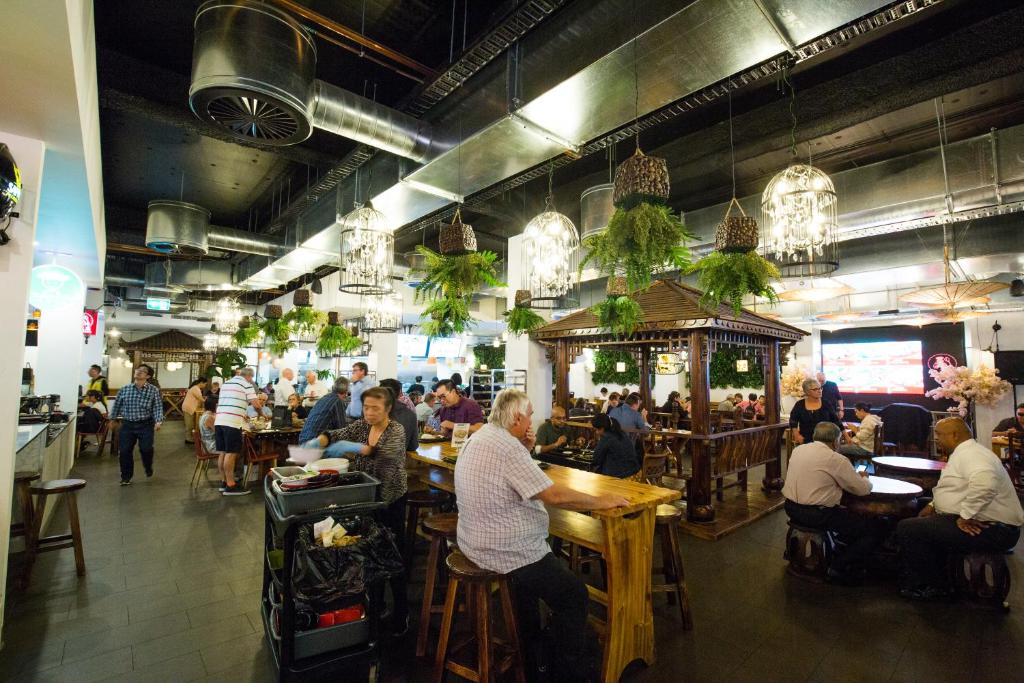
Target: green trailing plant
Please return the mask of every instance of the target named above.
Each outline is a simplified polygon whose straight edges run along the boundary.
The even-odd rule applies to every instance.
[[[629,289],[633,291],[649,286],[653,274],[666,268],[685,270],[690,264],[690,251],[684,242],[696,238],[667,206],[642,202],[629,209],[618,208],[613,214],[606,230],[585,240],[584,245],[588,253],[580,262],[580,274],[588,263],[593,262],[601,273],[610,276],[620,273],[625,275]]]
[[[760,361],[752,354],[748,355],[743,349],[725,346],[720,346],[710,355],[709,368],[710,387],[715,388],[728,388],[739,389],[744,388],[761,389],[764,385],[763,368]],[[737,371],[736,361],[742,359],[748,360],[748,372]]]
[[[302,336],[314,336],[318,334],[327,322],[327,313],[307,306],[294,306],[281,318],[295,334]]]
[[[609,296],[602,302],[596,305],[591,309],[597,318],[600,326],[615,335],[628,338],[643,322],[643,311],[639,304],[631,296]]]
[[[325,370],[317,370],[316,373],[318,381],[328,381],[333,378],[333,374],[331,370]]]
[[[275,318],[266,318],[260,325],[268,351],[277,356],[282,356],[295,346],[294,342],[290,341],[291,333],[291,326],[283,318],[279,319]]]
[[[261,331],[260,326],[251,325],[246,328],[241,328],[236,331],[233,336],[233,341],[237,348],[254,347],[259,339]]]
[[[690,267],[689,272],[698,274],[698,286],[704,293],[700,301],[704,308],[717,312],[721,303],[728,302],[731,306],[736,317],[742,313],[742,301],[745,295],[750,294],[766,298],[773,305],[779,302],[778,296],[771,282],[780,278],[779,270],[755,251],[743,253],[724,253],[716,251],[709,254]]]
[[[469,313],[469,306],[474,293],[488,287],[502,287],[506,285],[497,278],[497,254],[491,251],[473,252],[461,255],[443,255],[421,245],[416,247],[417,252],[424,256],[425,267],[415,272],[423,278],[416,288],[416,303],[430,302],[422,316],[425,321],[421,326],[424,333],[430,336],[449,336],[471,329],[474,324],[473,318]]]
[[[281,340],[276,339],[268,341],[267,347],[269,352],[274,355],[281,357],[285,355],[290,350],[296,347],[296,343],[288,339]]]
[[[544,325],[546,322],[543,317],[527,307],[521,306],[514,306],[512,309],[508,310],[503,314],[506,320],[508,332],[515,335],[527,334]]]
[[[502,345],[496,348],[491,345],[477,345],[473,349],[475,360],[475,368],[479,369],[482,365],[486,365],[488,369],[505,368],[505,346]]]
[[[595,370],[591,373],[593,383],[597,385],[604,384],[610,384],[618,387],[628,384],[640,384],[640,371],[635,356],[627,351],[599,349],[593,354]],[[625,362],[626,372],[620,372],[616,370],[618,362]]]
[[[316,348],[318,355],[322,357],[328,357],[350,353],[362,346],[362,340],[352,334],[348,329],[341,325],[334,325],[328,324],[323,327],[318,338]]]
[[[206,373],[207,377],[211,379],[215,377],[227,378],[234,377],[235,371],[244,368],[247,364],[247,360],[245,356],[237,351],[233,350],[227,350],[217,353],[212,364],[207,369]]]

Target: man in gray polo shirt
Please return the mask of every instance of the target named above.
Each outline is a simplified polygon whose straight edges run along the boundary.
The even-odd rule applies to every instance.
[[[527,654],[535,651],[533,645],[539,634],[539,601],[543,600],[552,613],[551,634],[554,641],[556,680],[584,680],[586,670],[582,658],[586,636],[587,594],[585,584],[551,553],[546,541],[549,523],[545,504],[576,510],[595,510],[626,506],[629,500],[615,495],[592,496],[552,482],[529,456],[535,440],[531,426],[532,408],[525,392],[507,388],[496,396],[487,424],[471,436],[458,459],[455,471],[455,491],[459,503],[458,546],[467,557],[482,568],[508,575],[514,588],[520,637]]]

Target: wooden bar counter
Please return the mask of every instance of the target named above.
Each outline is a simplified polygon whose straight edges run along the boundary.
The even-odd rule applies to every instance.
[[[628,507],[592,512],[588,515],[564,509],[548,508],[551,534],[600,553],[605,561],[607,570],[607,592],[588,586],[591,598],[607,607],[607,622],[603,627],[604,644],[602,670],[602,679],[607,682],[616,682],[627,665],[639,658],[649,665],[654,663],[654,631],[651,595],[651,576],[656,506],[680,498],[678,491],[554,465],[544,471],[552,481],[592,495],[617,494],[631,501]],[[420,446],[410,457],[431,467],[422,480],[430,486],[454,493],[454,464],[441,459],[456,455],[450,444]]]

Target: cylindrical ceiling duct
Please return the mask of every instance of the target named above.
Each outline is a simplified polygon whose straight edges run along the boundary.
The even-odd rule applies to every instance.
[[[233,282],[232,264],[224,261],[194,261],[181,260],[177,261],[159,261],[146,265],[146,288],[179,291],[202,290],[229,290],[237,288]]]
[[[196,11],[192,77],[189,93],[190,106],[197,117],[221,126],[239,138],[275,145],[292,145],[309,138],[313,126],[422,163],[428,159],[432,134],[428,123],[315,79],[316,50],[311,33],[285,11],[255,0],[208,0]]]
[[[245,231],[221,226],[209,226],[208,233],[208,245],[210,249],[253,254],[262,256],[277,257],[285,252],[284,246],[278,242],[274,241],[266,235],[259,235]]]
[[[199,256],[208,254],[207,234],[211,213],[206,209],[197,205],[175,200],[155,200],[148,203],[146,246],[161,253]]]
[[[580,226],[580,236],[581,240],[605,230],[614,211],[613,198],[613,183],[608,183],[591,187],[583,191],[580,198],[581,211]]]

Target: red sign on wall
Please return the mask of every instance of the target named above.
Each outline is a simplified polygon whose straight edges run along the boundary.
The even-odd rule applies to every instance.
[[[83,336],[95,336],[97,332],[98,318],[98,311],[90,309],[83,309],[82,328]]]

